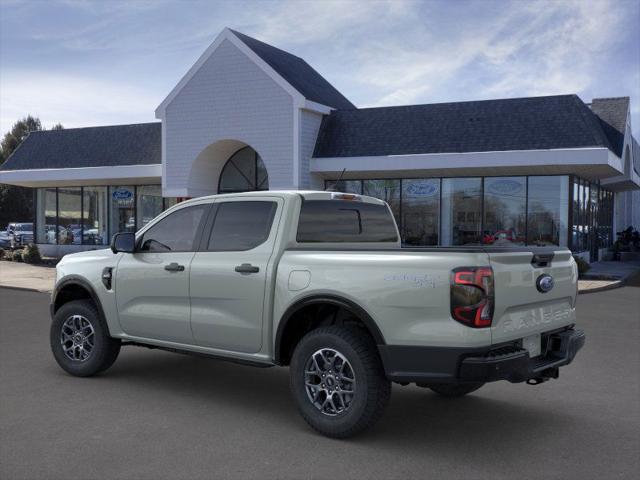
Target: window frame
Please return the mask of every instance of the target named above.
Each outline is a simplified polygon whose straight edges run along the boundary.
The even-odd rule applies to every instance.
[[[156,217],[155,221],[148,223],[143,229],[139,231],[136,238],[134,254],[160,254],[183,253],[195,253],[200,251],[204,229],[211,215],[212,203],[198,203],[185,205],[179,208],[169,211],[164,215]],[[150,251],[141,249],[145,236],[152,228],[160,223],[170,216],[186,209],[202,207],[203,212],[194,237],[193,247],[189,250]]]

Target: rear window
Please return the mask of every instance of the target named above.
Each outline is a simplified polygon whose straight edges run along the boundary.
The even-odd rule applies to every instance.
[[[336,242],[397,242],[397,234],[394,220],[387,206],[360,202],[341,200],[308,200],[303,202],[300,214],[297,235],[297,241],[301,243]]]

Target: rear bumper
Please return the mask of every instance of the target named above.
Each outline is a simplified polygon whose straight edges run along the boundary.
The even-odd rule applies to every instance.
[[[547,332],[542,335],[542,356],[530,358],[528,351],[519,346],[517,342],[480,348],[427,347],[380,345],[379,349],[387,377],[391,380],[402,383],[443,383],[486,382],[505,380],[515,383],[536,379],[558,378],[558,368],[572,362],[579,350],[585,345],[585,335],[583,331],[571,328],[558,331]]]

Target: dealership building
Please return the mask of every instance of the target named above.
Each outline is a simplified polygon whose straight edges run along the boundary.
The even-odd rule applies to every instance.
[[[557,245],[569,248],[589,261],[597,260],[615,239],[615,232],[631,225],[640,228],[640,147],[631,132],[629,98],[598,98],[586,103],[576,95],[567,95],[358,109],[303,59],[227,28],[215,40],[155,110],[159,122],[32,132],[0,169],[0,183],[32,187],[36,199],[35,240],[45,255],[54,255],[106,245],[114,232],[137,230],[163,210],[183,199],[218,193],[276,189],[323,189],[327,187],[386,199],[396,217],[405,246],[507,245]]]

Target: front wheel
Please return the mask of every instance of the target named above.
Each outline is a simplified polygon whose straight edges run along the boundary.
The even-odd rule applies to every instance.
[[[335,326],[317,328],[305,335],[295,348],[290,367],[290,383],[293,396],[300,412],[310,426],[324,435],[335,438],[344,438],[349,437],[371,426],[379,419],[390,399],[391,385],[386,378],[375,344],[367,333],[357,328],[346,328]]]
[[[76,300],[65,304],[55,313],[50,332],[50,344],[54,357],[59,365],[71,375],[83,377],[94,375],[110,367],[119,355],[121,340],[110,338],[106,324],[102,320],[94,304],[87,300]]]

